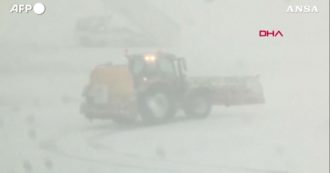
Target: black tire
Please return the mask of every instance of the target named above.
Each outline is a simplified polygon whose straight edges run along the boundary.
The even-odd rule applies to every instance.
[[[211,101],[210,101],[209,97],[204,95],[201,93],[196,93],[188,96],[185,103],[184,111],[187,117],[196,118],[205,118],[210,114],[212,107]]]
[[[143,94],[143,96],[140,96],[139,103],[139,108],[141,117],[143,122],[148,123],[158,123],[163,122],[169,120],[174,116],[175,112],[175,105],[169,93],[165,91],[159,90],[148,91],[150,92]]]

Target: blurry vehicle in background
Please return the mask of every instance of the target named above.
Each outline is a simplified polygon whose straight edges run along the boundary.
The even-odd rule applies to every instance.
[[[118,47],[129,46],[127,47],[134,46],[145,46],[156,45],[155,41],[146,34],[140,31],[135,27],[127,23],[124,18],[120,18],[117,16],[112,15],[110,16],[95,16],[84,18],[78,20],[75,26],[75,40],[78,45],[87,46],[107,46],[105,45],[111,46]]]
[[[123,0],[119,1],[108,0],[103,1],[105,14],[98,16],[91,16],[78,19],[74,29],[76,39],[78,44],[86,46],[102,46],[106,45],[116,47],[152,47],[156,46],[161,47],[171,46],[178,43],[181,33],[180,26],[175,19],[173,19],[166,14],[161,10],[158,9],[147,1],[131,1]]]
[[[185,113],[187,117],[198,118],[203,118],[209,116],[212,105],[234,105],[255,104],[264,103],[264,99],[262,87],[257,76],[239,77],[187,77],[185,73],[187,69],[185,59],[168,53],[159,52],[155,54],[147,54],[127,55],[128,65],[119,65],[107,64],[98,66],[92,71],[89,83],[83,93],[85,100],[81,106],[81,111],[87,118],[92,119],[98,118],[107,119],[112,119],[116,121],[122,122],[142,120],[143,122],[154,123],[164,122],[173,118],[178,110],[182,109]]]

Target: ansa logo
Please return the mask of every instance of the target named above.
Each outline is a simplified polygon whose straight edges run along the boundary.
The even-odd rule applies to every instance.
[[[286,12],[289,13],[318,13],[319,11],[317,6],[313,5],[289,5]]]
[[[259,30],[259,37],[282,37],[284,36],[282,32],[279,30]]]

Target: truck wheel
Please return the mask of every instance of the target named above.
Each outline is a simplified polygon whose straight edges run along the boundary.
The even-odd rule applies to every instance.
[[[210,114],[212,105],[208,97],[201,95],[193,95],[189,97],[188,98],[186,102],[184,110],[187,117],[198,118],[205,118]]]
[[[166,92],[158,91],[153,91],[143,95],[139,101],[140,107],[140,111],[141,117],[144,122],[151,123],[158,123],[171,119],[174,115],[175,111],[175,107],[173,102],[170,97]]]

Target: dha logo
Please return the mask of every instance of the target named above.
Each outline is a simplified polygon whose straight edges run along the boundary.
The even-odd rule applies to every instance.
[[[259,30],[259,37],[282,37],[284,36],[282,32],[279,30],[271,30],[273,31],[265,30]]]
[[[314,6],[310,5],[289,5],[286,12],[289,13],[317,13],[319,12],[317,6],[313,5]]]
[[[10,13],[20,13],[18,14],[24,13],[28,13],[32,11],[33,9],[34,13],[35,13],[39,15],[43,14],[45,11],[45,5],[41,3],[37,3],[33,5],[29,4],[13,4],[13,5],[10,10]]]

